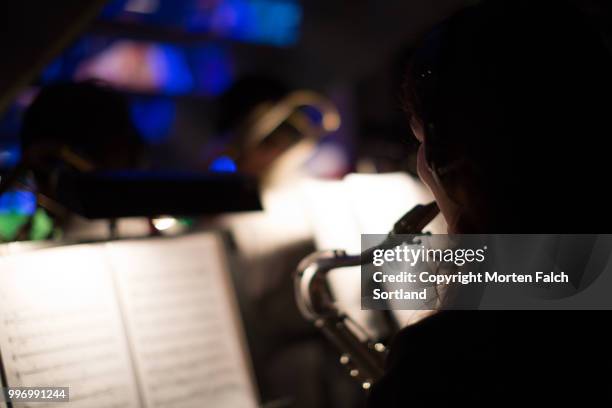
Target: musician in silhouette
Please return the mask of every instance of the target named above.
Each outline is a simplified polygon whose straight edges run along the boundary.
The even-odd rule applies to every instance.
[[[418,174],[434,195],[452,233],[612,233],[608,200],[611,154],[608,146],[612,131],[612,59],[599,34],[580,12],[564,1],[494,0],[463,10],[435,29],[414,56],[406,86],[406,105],[414,135],[421,143],[418,155]],[[601,312],[468,311],[462,312],[443,311],[401,331],[392,342],[385,377],[372,387],[368,407],[471,406],[555,406],[560,403],[579,403],[582,407],[609,398],[611,386],[605,384],[603,371],[611,368],[610,314]]]

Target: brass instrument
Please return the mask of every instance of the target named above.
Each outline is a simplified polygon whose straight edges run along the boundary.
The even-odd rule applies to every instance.
[[[302,142],[311,143],[315,142],[325,135],[337,130],[341,124],[341,119],[337,108],[333,102],[326,97],[316,92],[307,90],[298,90],[290,93],[280,100],[275,102],[263,102],[256,106],[240,125],[235,130],[234,139],[222,154],[232,159],[237,165],[241,172],[252,175],[258,175],[267,168],[277,159]],[[313,120],[302,108],[309,108],[320,115],[320,121]]]
[[[298,90],[291,93],[273,105],[264,104],[256,107],[245,123],[243,136],[245,149],[248,149],[263,143],[283,122],[288,122],[298,130],[305,137],[317,138],[322,134],[332,132],[340,128],[340,116],[338,110],[332,101],[317,92],[306,90]],[[299,108],[307,106],[316,109],[321,115],[321,123],[315,125]]]
[[[394,225],[393,229],[382,243],[357,255],[348,255],[344,250],[333,250],[316,252],[303,259],[297,269],[294,282],[296,299],[299,308],[304,317],[314,323],[341,352],[340,363],[348,367],[351,376],[360,382],[363,389],[367,390],[384,374],[384,361],[387,351],[385,345],[380,342],[369,339],[363,328],[337,307],[327,280],[328,273],[333,269],[363,265],[372,262],[374,249],[392,248],[403,243],[412,242],[418,236],[423,234],[422,230],[432,221],[439,212],[436,202],[425,205],[417,205],[407,213]]]

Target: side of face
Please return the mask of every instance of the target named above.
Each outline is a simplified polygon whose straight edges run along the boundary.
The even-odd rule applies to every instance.
[[[434,176],[433,171],[427,162],[426,157],[426,152],[427,146],[423,124],[418,120],[413,118],[410,124],[414,135],[420,143],[417,155],[417,172],[419,177],[432,193],[447,223],[449,233],[457,233],[455,226],[456,226],[461,208],[448,195],[446,191]]]

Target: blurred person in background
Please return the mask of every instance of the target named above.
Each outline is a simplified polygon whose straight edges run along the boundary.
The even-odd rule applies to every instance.
[[[9,239],[23,239],[32,238],[29,232],[33,224],[40,224],[36,217],[45,219],[46,232],[36,235],[37,239],[49,238],[56,230],[68,227],[69,217],[55,202],[58,175],[65,171],[83,172],[97,170],[116,170],[134,168],[141,164],[144,146],[130,118],[127,102],[124,96],[97,82],[55,84],[42,88],[24,115],[20,138],[21,142],[22,158],[12,175],[5,178],[0,188],[0,194],[17,185],[35,192],[52,215],[43,210],[35,212],[34,219],[24,219]]]
[[[121,94],[94,82],[76,83],[56,84],[43,88],[25,113],[21,135],[23,162],[34,174],[38,188],[44,193],[52,193],[53,188],[52,183],[53,174],[63,166],[71,166],[81,171],[94,170],[116,170],[134,168],[139,165],[143,149],[143,144],[131,120],[126,99]],[[70,162],[70,157],[74,158],[75,162]]]

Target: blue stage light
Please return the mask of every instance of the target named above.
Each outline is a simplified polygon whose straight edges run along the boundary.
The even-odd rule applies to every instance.
[[[153,144],[162,142],[167,138],[173,125],[175,117],[175,104],[171,99],[162,97],[149,98],[141,97],[132,99],[130,106],[131,117],[136,127],[145,141]]]
[[[32,216],[36,210],[36,195],[29,191],[16,190],[14,191],[8,191],[1,195],[0,196],[0,215],[9,214],[14,214]]]
[[[209,165],[209,170],[220,173],[233,173],[237,172],[237,167],[234,161],[230,158],[226,156],[220,156],[212,162],[210,166]]]
[[[300,5],[293,1],[285,0],[226,0],[221,2],[212,15],[211,29],[217,35],[247,42],[260,43],[281,46],[287,46],[296,43],[299,36],[299,27],[302,16],[302,11]]]
[[[169,94],[184,94],[190,92],[193,88],[193,79],[191,71],[182,49],[176,46],[164,44],[153,45],[151,56],[151,67],[155,78],[159,81],[158,85],[159,89]]]
[[[0,146],[0,168],[11,168],[17,165],[21,157],[21,150],[19,144],[15,144],[7,146]]]

